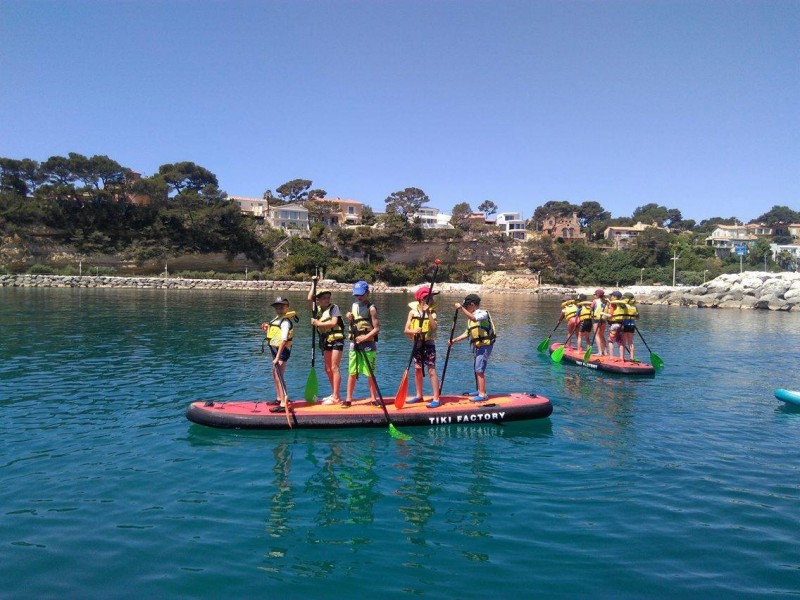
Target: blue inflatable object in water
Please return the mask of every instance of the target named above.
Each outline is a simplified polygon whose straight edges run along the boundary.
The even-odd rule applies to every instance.
[[[783,389],[776,389],[774,393],[775,393],[776,398],[785,402],[800,406],[800,391],[795,391]]]

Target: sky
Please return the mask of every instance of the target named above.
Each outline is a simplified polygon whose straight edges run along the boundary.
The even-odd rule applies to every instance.
[[[190,160],[212,171],[228,195],[256,197],[294,178],[308,179],[331,196],[357,200],[382,213],[388,195],[411,186],[429,195],[429,206],[448,212],[461,201],[476,209],[485,199],[529,219],[536,207],[550,200],[597,201],[615,217],[631,216],[635,208],[651,203],[680,210],[684,219],[735,217],[747,222],[779,204],[800,211],[800,0],[513,0],[0,0],[0,157],[44,160],[53,155],[105,155],[147,176],[162,164]]]

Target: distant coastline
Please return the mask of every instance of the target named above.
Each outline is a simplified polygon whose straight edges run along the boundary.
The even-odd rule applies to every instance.
[[[800,312],[800,273],[747,272],[723,275],[700,286],[651,286],[637,285],[620,287],[620,291],[631,291],[639,304],[653,304],[672,305],[700,308],[734,308]],[[0,288],[94,288],[195,290],[255,290],[308,292],[310,281],[294,281],[191,279],[176,277],[61,276],[47,275],[17,274],[13,275],[0,275]],[[509,276],[509,287],[465,283],[442,283],[435,286],[439,291],[456,295],[472,293],[553,296],[560,297],[581,293],[592,299],[595,289],[602,288],[607,295],[615,288],[599,286],[583,286],[577,287],[525,285]],[[375,293],[411,293],[417,286],[388,286],[380,281],[370,285]],[[345,293],[351,290],[353,284],[324,280],[322,284],[334,291]]]

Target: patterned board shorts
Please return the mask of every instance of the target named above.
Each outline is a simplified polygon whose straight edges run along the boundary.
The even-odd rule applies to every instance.
[[[436,359],[436,348],[435,343],[426,344],[414,351],[414,360],[415,368],[430,367],[435,367]]]

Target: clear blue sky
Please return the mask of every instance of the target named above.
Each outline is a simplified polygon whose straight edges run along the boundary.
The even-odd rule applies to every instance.
[[[0,0],[0,157],[43,159],[72,152],[106,155],[148,176],[167,162],[193,161],[214,172],[228,195],[257,196],[293,178],[308,178],[331,195],[358,200],[383,212],[387,195],[408,186],[424,189],[435,207],[447,212],[458,202],[494,201],[502,211],[521,211],[526,219],[546,200],[597,201],[615,216],[630,216],[636,207],[652,202],[681,210],[684,218],[735,217],[747,221],[780,204],[800,211],[800,1],[494,0],[266,0],[174,1]]]

